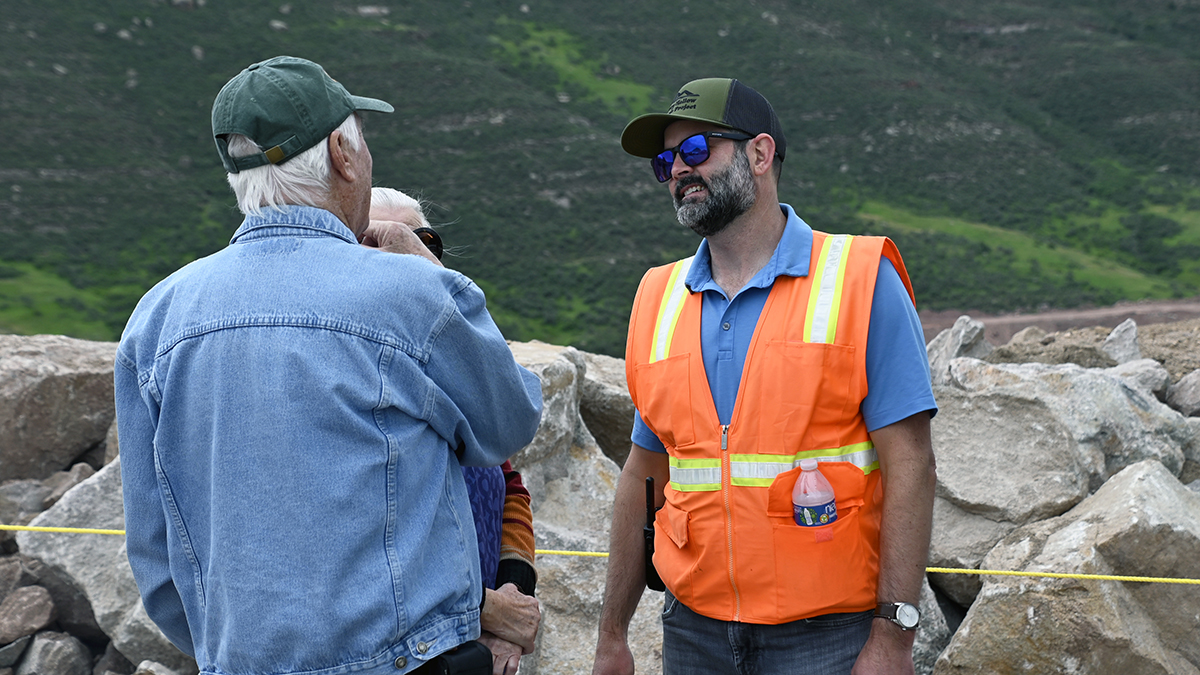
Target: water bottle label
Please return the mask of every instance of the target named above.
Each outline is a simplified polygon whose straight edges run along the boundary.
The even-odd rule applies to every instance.
[[[798,525],[806,527],[817,527],[829,524],[835,521],[837,518],[836,506],[834,500],[823,505],[817,506],[801,506],[793,504],[795,521]]]

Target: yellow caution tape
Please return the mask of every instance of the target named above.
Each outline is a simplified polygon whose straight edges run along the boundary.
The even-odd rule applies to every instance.
[[[932,573],[1011,576],[1068,579],[1103,580],[1146,583],[1168,583],[1200,585],[1200,579],[1151,577],[1089,574],[1080,574],[987,570],[934,567],[927,567],[926,571]],[[115,535],[124,535],[126,530],[54,527],[14,526],[0,524],[0,530]],[[543,555],[563,555],[587,557],[609,557],[609,552],[595,552],[560,550],[537,549],[534,554]]]
[[[125,530],[57,527],[14,526],[0,524],[0,530],[64,533],[77,533],[94,534],[117,535],[125,535]]]

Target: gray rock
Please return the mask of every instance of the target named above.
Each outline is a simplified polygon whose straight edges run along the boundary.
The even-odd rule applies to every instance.
[[[22,336],[0,335],[0,480],[28,478],[40,479],[69,466],[74,459],[102,441],[115,415],[113,397],[113,372],[116,344],[79,340],[62,336]]]
[[[952,634],[928,580],[923,580],[919,606],[921,614],[921,621],[916,633],[913,649],[913,658],[916,675],[930,675],[938,657],[950,642]]]
[[[0,603],[15,589],[36,584],[38,579],[22,562],[20,557],[10,557],[0,558]]]
[[[1026,344],[1039,343],[1047,336],[1047,332],[1038,326],[1029,326],[1014,334],[1010,339],[1008,344]]]
[[[985,330],[984,324],[965,315],[958,318],[952,327],[943,331],[927,344],[926,348],[931,370],[931,378],[934,384],[943,384],[948,376],[947,368],[951,360],[960,357],[968,357],[982,359],[988,356],[995,348],[984,338]]]
[[[105,652],[95,664],[92,669],[92,675],[105,675],[105,673],[112,673],[115,675],[132,675],[135,670],[134,664],[127,659],[110,641],[106,646]]]
[[[195,661],[172,645],[145,614],[126,556],[123,537],[97,534],[22,532],[17,536],[22,552],[67,575],[89,600],[98,624],[120,652],[132,661],[153,660],[166,664],[184,675],[194,675],[198,670]],[[32,524],[41,526],[82,527],[101,529],[124,529],[120,482],[120,463],[118,459],[67,493],[54,507],[40,515]]]
[[[119,439],[116,419],[114,419],[106,435],[104,444],[105,446],[105,453],[103,461],[105,465],[109,463],[119,455]]]
[[[929,566],[954,569],[978,569],[981,562],[993,546],[1017,526],[1011,523],[994,521],[982,516],[968,513],[943,498],[935,498],[929,561]],[[958,604],[965,607],[973,602],[982,585],[979,575],[959,573],[929,573],[929,581]]]
[[[1162,364],[1152,359],[1139,359],[1126,362],[1106,370],[1106,374],[1118,377],[1133,387],[1152,396],[1161,402],[1166,400],[1167,391],[1170,384],[1170,373]]]
[[[1174,585],[1091,580],[988,576],[978,597],[936,667],[934,673],[1025,672],[1068,672],[1083,675],[1116,673],[1199,673],[1200,660],[1200,595],[1182,592]],[[1168,470],[1156,461],[1148,460],[1127,467],[1067,514],[1017,529],[1002,540],[983,561],[985,569],[1184,578],[1200,578],[1200,496],[1184,488]]]
[[[90,675],[92,657],[90,652],[80,641],[68,634],[48,631],[36,635],[30,645],[16,670],[16,675]]]
[[[55,619],[55,607],[47,589],[34,585],[21,587],[10,593],[0,605],[0,644],[7,644],[33,634],[49,625]]]
[[[174,670],[160,663],[149,660],[145,660],[140,663],[134,671],[135,675],[179,675]]]
[[[580,405],[581,416],[603,452],[619,466],[623,465],[631,447],[631,435],[635,410],[627,388],[624,360],[603,355],[583,353],[587,366]]]
[[[1102,343],[1101,349],[1118,363],[1122,364],[1138,360],[1142,358],[1137,339],[1137,325],[1131,317],[1124,321],[1111,331]]]
[[[511,344],[518,362],[541,377],[546,412],[534,441],[512,459],[532,496],[536,535],[539,549],[574,551],[606,551],[619,467],[601,451],[581,417],[578,404],[586,363],[577,350],[533,342]],[[543,555],[538,557],[538,594],[542,609],[542,622],[535,651],[521,659],[521,674],[589,672],[594,658],[599,617],[606,574],[605,558],[567,555]],[[649,592],[643,596],[630,627],[630,644],[639,672],[661,673],[661,593]]]
[[[1192,434],[1192,441],[1183,443],[1183,451],[1185,460],[1183,469],[1179,475],[1180,481],[1187,484],[1200,479],[1200,417],[1189,417],[1185,420]]]
[[[85,463],[77,463],[68,471],[57,472],[44,480],[43,483],[51,492],[43,499],[42,510],[50,508],[69,490],[85,480],[95,474],[95,469]]]
[[[27,646],[33,640],[32,635],[28,635],[0,648],[0,668],[9,669],[16,664],[23,654]]]
[[[49,592],[57,611],[57,624],[59,629],[85,641],[97,644],[107,643],[108,638],[99,626],[95,618],[90,601],[82,591],[66,573],[39,560],[25,556],[20,556],[22,564],[36,577],[38,585],[45,588]]]
[[[1075,439],[1079,452],[1079,465],[1088,477],[1090,491],[1096,490],[1109,477],[1129,465],[1148,458],[1157,459],[1176,475],[1181,474],[1185,459],[1184,448],[1197,442],[1195,430],[1177,413],[1155,399],[1102,369],[1085,369],[1073,364],[1049,365],[1035,363],[990,365],[974,359],[962,358],[950,363],[951,384],[965,391],[1041,401]]]
[[[1004,393],[966,392],[948,387],[939,387],[935,395],[939,403],[939,413],[932,421],[931,430],[938,467],[937,495],[969,513],[1017,525],[1061,514],[1087,496],[1087,475],[1079,464],[1076,442],[1052,409],[1040,400]]]
[[[1186,375],[1168,389],[1167,396],[1167,404],[1186,416],[1200,416],[1200,368]]]

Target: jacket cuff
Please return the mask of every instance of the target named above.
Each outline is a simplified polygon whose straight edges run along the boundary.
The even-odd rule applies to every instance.
[[[509,558],[500,561],[496,577],[496,588],[500,587],[507,583],[513,583],[524,595],[534,596],[537,578],[536,570],[524,560]]]

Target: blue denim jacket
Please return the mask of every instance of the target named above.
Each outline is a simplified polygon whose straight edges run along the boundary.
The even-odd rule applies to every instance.
[[[329,212],[305,206],[246,218],[227,248],[177,271],[146,294],[129,320],[118,351],[115,381],[129,560],[148,614],[174,643],[197,659],[202,672],[222,675],[406,673],[444,650],[477,636],[482,587],[474,527],[461,465],[496,466],[532,440],[541,416],[539,379],[518,365],[487,312],[482,291],[467,278],[415,256],[384,253],[357,245],[353,233]]]

